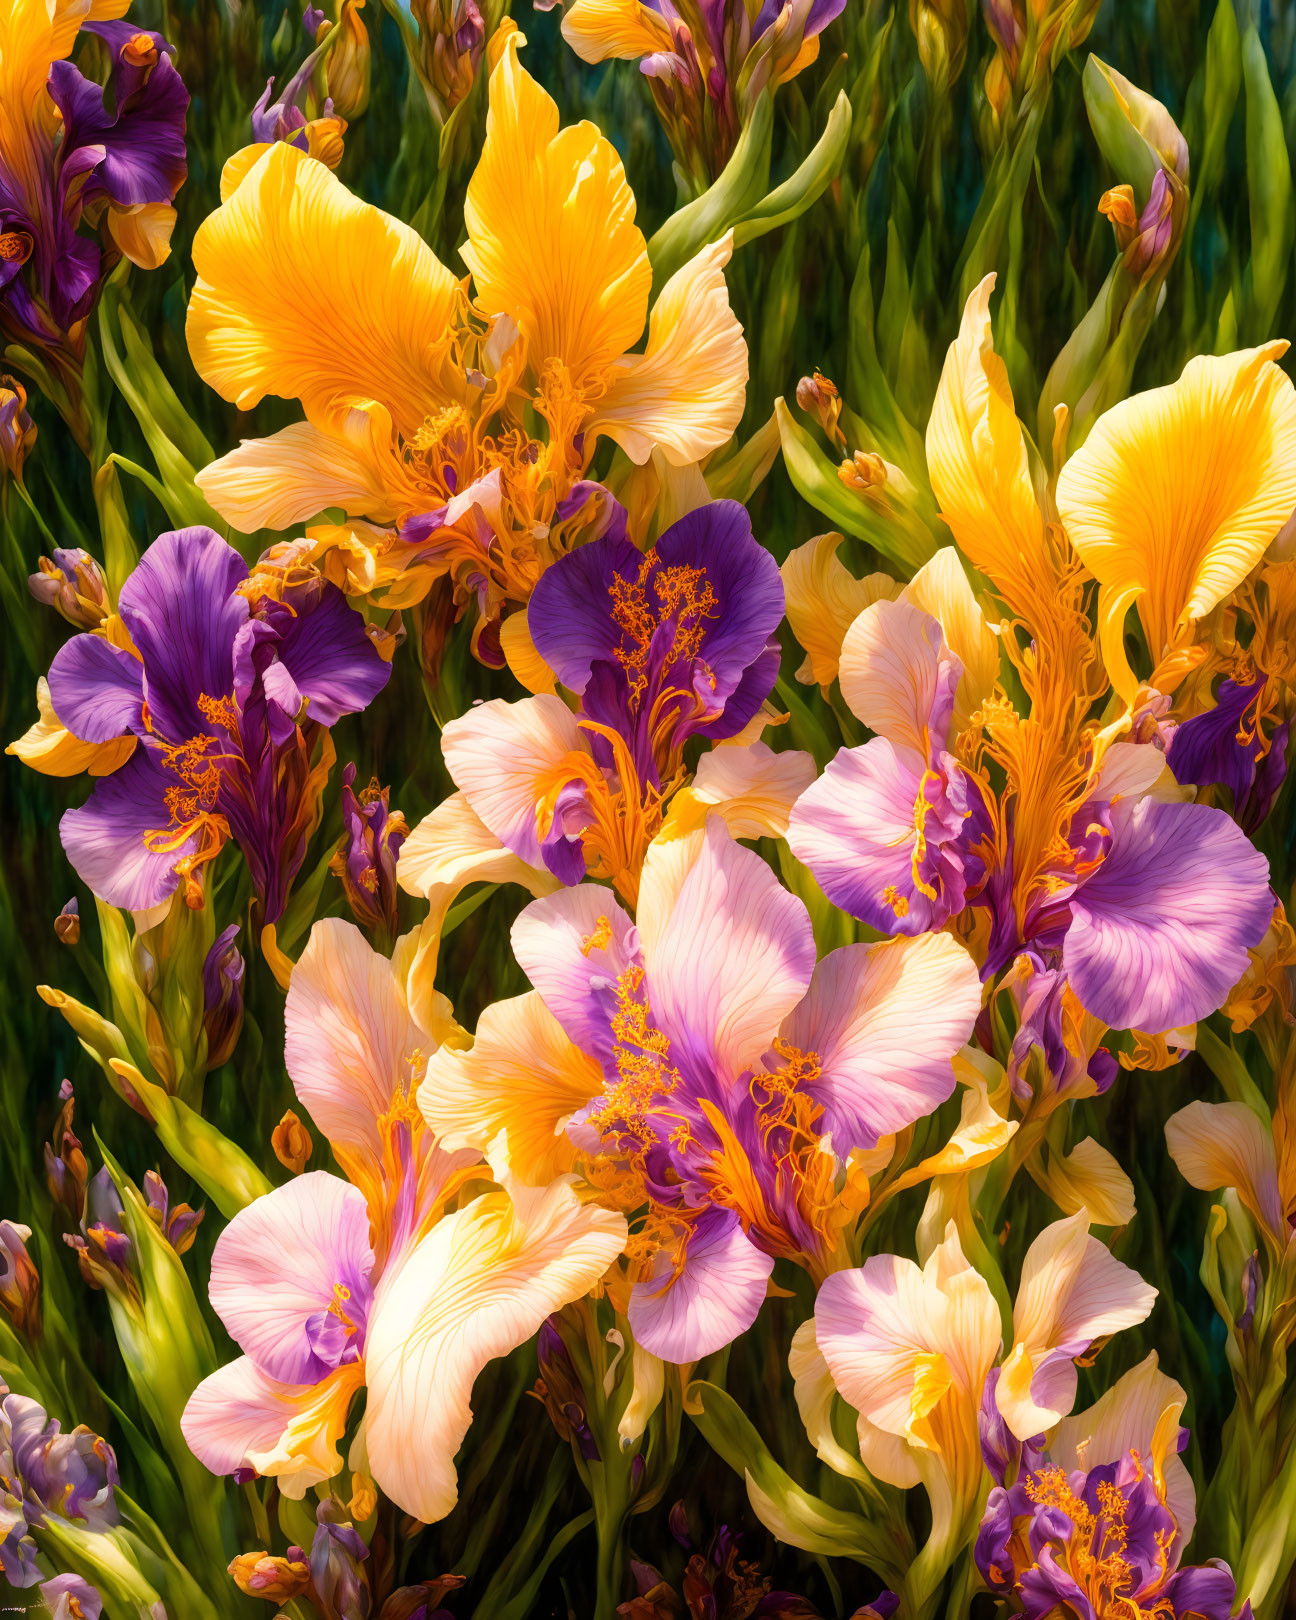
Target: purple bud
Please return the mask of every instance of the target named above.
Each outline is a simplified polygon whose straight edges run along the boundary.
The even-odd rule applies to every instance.
[[[170,1209],[168,1191],[160,1175],[154,1170],[145,1171],[144,1184],[147,1200],[148,1214],[178,1254],[184,1254],[192,1244],[197,1228],[206,1214],[204,1209],[194,1210],[185,1203]]]
[[[51,557],[40,557],[38,564],[39,572],[28,577],[29,591],[36,600],[55,609],[69,623],[80,630],[94,630],[113,610],[105,577],[99,563],[87,552],[79,548],[58,548]]]
[[[79,903],[74,896],[64,906],[54,921],[54,931],[60,942],[70,947],[78,944],[80,937]]]
[[[26,1242],[31,1236],[30,1228],[5,1220],[0,1220],[0,1306],[17,1333],[30,1342],[39,1336],[41,1323],[39,1274],[27,1251]]]
[[[354,917],[365,929],[394,937],[398,930],[396,866],[398,856],[409,829],[403,815],[389,808],[389,788],[379,786],[376,778],[358,795],[354,792],[355,764],[344,767],[342,799],[344,835],[329,869],[340,878]]]
[[[317,1527],[310,1554],[310,1574],[325,1620],[370,1620],[372,1600],[368,1574],[362,1566],[369,1557],[369,1549],[346,1517],[347,1509],[336,1497],[330,1497],[319,1503],[316,1514]]]
[[[244,1018],[244,991],[245,961],[234,944],[239,932],[238,924],[232,924],[220,934],[208,952],[203,966],[204,1026],[208,1042],[207,1065],[209,1070],[217,1068],[229,1060],[240,1035]]]

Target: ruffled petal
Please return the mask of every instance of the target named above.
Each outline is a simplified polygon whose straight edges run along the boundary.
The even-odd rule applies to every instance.
[[[1154,663],[1168,650],[1179,630],[1205,614],[1245,578],[1296,508],[1296,390],[1277,364],[1288,344],[1275,341],[1255,349],[1190,359],[1177,383],[1127,398],[1100,417],[1082,448],[1066,462],[1057,485],[1058,510],[1072,545],[1091,572],[1110,590],[1139,589],[1138,608]]]
[[[882,598],[894,598],[901,588],[896,580],[879,572],[857,580],[839,561],[837,554],[844,537],[836,532],[817,536],[792,551],[781,567],[788,620],[798,643],[806,651],[806,660],[796,673],[798,681],[808,684],[813,680],[825,691],[837,677],[843,640],[852,623],[863,610]]]
[[[940,624],[929,614],[908,601],[882,599],[863,611],[853,622],[842,644],[839,675],[843,699],[862,722],[921,768],[947,741],[954,689],[962,669],[945,651]]]
[[[589,432],[611,436],[637,465],[646,462],[656,446],[675,467],[695,463],[727,441],[736,430],[743,413],[748,375],[748,354],[741,327],[730,306],[724,271],[732,252],[732,233],[704,248],[668,280],[652,308],[646,352],[619,360],[590,420]]]
[[[819,1076],[807,1087],[825,1109],[821,1124],[842,1157],[851,1149],[866,1149],[936,1109],[954,1090],[953,1056],[969,1040],[982,1003],[977,967],[966,949],[949,935],[940,934],[871,945],[848,945],[830,953],[819,962],[804,1000],[783,1024],[782,1038],[803,1052],[818,1054]]]
[[[1086,1010],[1114,1028],[1160,1033],[1196,1022],[1217,1010],[1247,967],[1247,952],[1259,945],[1273,915],[1267,861],[1225,813],[1199,805],[1143,800],[1115,808],[1109,854],[1072,900],[1073,919],[1064,938],[1063,963],[1072,988]]]
[[[623,1215],[580,1203],[568,1182],[561,1179],[542,1191],[488,1194],[440,1221],[399,1267],[384,1276],[371,1318],[366,1351],[368,1402],[363,1428],[372,1478],[400,1509],[428,1523],[446,1516],[457,1500],[454,1458],[471,1424],[471,1388],[482,1367],[533,1337],[546,1317],[593,1287],[620,1253],[627,1235]]]
[[[149,749],[140,745],[119,769],[101,778],[84,806],[65,812],[60,822],[60,838],[69,860],[81,878],[99,898],[124,910],[145,911],[169,899],[177,885],[176,865],[195,851],[195,837],[158,853],[150,847],[149,835],[167,830],[172,818],[165,797],[175,779],[159,770]]]
[[[1274,1138],[1247,1104],[1237,1102],[1210,1104],[1196,1100],[1170,1117],[1165,1126],[1166,1144],[1180,1172],[1191,1185],[1209,1193],[1231,1186],[1280,1252],[1285,1249],[1288,1233],[1279,1183]]]
[[[128,735],[102,744],[83,743],[64,726],[55,712],[50,696],[48,681],[42,675],[37,682],[38,719],[22,736],[9,745],[5,750],[39,773],[54,776],[72,776],[88,772],[95,776],[107,775],[116,770],[129,759],[136,746],[136,737]]]
[[[613,1043],[610,1026],[615,1007],[616,986],[630,967],[641,962],[633,923],[609,891],[591,884],[581,884],[538,900],[524,909],[512,927],[513,954],[555,1018],[576,1046],[606,1062],[612,1062]]]
[[[563,10],[561,29],[564,38],[580,58],[588,63],[597,63],[611,59],[631,60],[673,47],[670,28],[658,14],[639,0],[575,0]]]
[[[613,145],[588,121],[560,130],[557,104],[518,62],[520,34],[511,33],[491,74],[485,144],[467,191],[464,214],[469,241],[460,252],[473,275],[479,302],[487,312],[512,315],[527,339],[528,363],[538,375],[552,359],[561,362],[578,392],[601,384],[613,362],[639,339],[645,319],[652,277],[644,237],[634,224],[635,200]]]
[[[327,167],[285,141],[269,145],[224,203],[199,227],[192,249],[198,279],[188,308],[187,338],[196,369],[214,389],[246,411],[268,394],[300,400],[311,419],[324,420],[337,401],[379,401],[407,437],[445,401],[439,380],[443,340],[458,297],[458,282],[410,227],[355,198]]]

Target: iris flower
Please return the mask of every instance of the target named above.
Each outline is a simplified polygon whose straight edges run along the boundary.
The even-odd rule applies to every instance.
[[[436,1039],[410,1017],[400,982],[401,946],[393,962],[373,951],[353,924],[319,921],[293,973],[285,1013],[287,1066],[298,1095],[330,1142],[347,1178],[311,1171],[251,1203],[229,1223],[213,1252],[209,1297],[243,1355],[203,1380],[189,1400],[181,1426],[192,1449],[214,1473],[274,1476],[285,1494],[297,1498],[343,1466],[338,1448],[355,1395],[366,1390],[365,1415],[351,1458],[402,1510],[430,1523],[452,1510],[457,1494],[453,1461],[471,1421],[471,1387],[483,1365],[531,1338],[547,1315],[590,1289],[622,1250],[626,1228],[619,1214],[578,1202],[567,1177],[542,1190],[487,1191],[461,1202],[471,1180],[484,1180],[476,1152],[448,1151],[426,1128],[412,1097]]]
[[[88,7],[61,0],[14,0],[0,15],[0,324],[19,342],[64,344],[93,305],[103,267],[100,243],[78,231],[79,223],[105,220],[112,249],[148,269],[165,259],[176,214],[171,201],[186,175],[184,132],[189,97],[170,59],[172,48],[160,35],[121,20],[125,0],[94,0]],[[113,113],[106,110],[103,90],[68,62],[82,26],[102,39],[110,58]]]
[[[332,754],[326,731],[341,715],[363,709],[388,681],[390,671],[340,592],[316,578],[293,584],[273,575],[250,576],[240,556],[211,530],[194,528],[162,534],[149,548],[120,592],[119,614],[98,632],[75,635],[56,655],[48,675],[53,721],[85,749],[92,770],[104,749],[119,750],[84,807],[66,812],[59,830],[76,871],[101,899],[140,912],[165,902],[181,884],[189,904],[202,904],[201,872],[233,835],[245,855],[268,922],[277,920],[303,856]]]
[[[818,1275],[833,1264],[838,1232],[852,1212],[847,1159],[937,1107],[955,1088],[951,1058],[967,1039],[981,1004],[975,969],[964,948],[946,935],[844,947],[817,964],[809,915],[758,856],[736,844],[720,819],[697,831],[654,842],[645,865],[635,923],[605,889],[585,883],[531,903],[513,927],[514,951],[536,990],[486,1010],[470,1052],[443,1048],[431,1058],[419,1105],[446,1144],[479,1146],[521,1180],[542,1180],[578,1166],[601,1195],[631,1217],[634,1284],[627,1313],[638,1344],[666,1360],[687,1363],[724,1346],[753,1323],[777,1256],[791,1258]]]
[[[1041,1617],[1063,1611],[1092,1620],[1115,1614],[1152,1614],[1175,1620],[1229,1620],[1236,1596],[1233,1574],[1220,1559],[1192,1567],[1180,1564],[1196,1518],[1193,1484],[1179,1456],[1189,1437],[1178,1421],[1187,1398],[1182,1387],[1159,1371],[1155,1351],[1110,1388],[1094,1406],[1005,1455],[991,1440],[985,1456],[1001,1482],[991,1491],[973,1550],[977,1565],[992,1593],[1017,1598],[1027,1616]],[[1250,1603],[1245,1603],[1238,1620],[1250,1620]]]
[[[225,168],[222,206],[200,227],[193,245],[198,279],[188,313],[188,342],[198,372],[225,397],[247,410],[268,394],[301,401],[306,419],[264,439],[247,441],[198,475],[213,507],[242,531],[289,527],[337,507],[353,522],[311,530],[321,547],[341,546],[336,564],[355,591],[380,590],[394,607],[418,601],[438,578],[451,575],[459,609],[476,600],[480,626],[495,626],[506,604],[523,604],[547,565],[579,536],[599,532],[599,490],[583,479],[599,437],[611,437],[639,464],[657,448],[671,465],[692,464],[729,439],[742,415],[748,356],[724,286],[729,237],[703,249],[668,281],[648,313],[652,272],[621,163],[610,143],[588,122],[560,130],[555,102],[521,67],[516,30],[497,32],[485,145],[467,191],[465,260],[473,276],[474,298],[408,226],[359,201],[321,164],[286,142],[238,154]],[[482,655],[500,661],[493,628]],[[647,347],[633,352],[648,318]]]

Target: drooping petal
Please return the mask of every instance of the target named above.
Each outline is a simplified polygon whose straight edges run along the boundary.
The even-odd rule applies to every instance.
[[[439,383],[441,344],[459,292],[456,280],[409,226],[356,199],[327,167],[285,141],[271,143],[225,202],[198,228],[192,249],[198,278],[189,307],[187,337],[194,363],[205,382],[245,410],[268,394],[300,400],[312,420],[324,420],[337,401],[379,401],[407,436],[445,400]]]
[[[1089,1213],[1085,1210],[1049,1226],[1033,1241],[1025,1257],[1014,1310],[1014,1342],[995,1389],[998,1409],[1016,1438],[1024,1440],[1050,1429],[1074,1403],[1077,1379],[1074,1358],[1085,1353],[1095,1340],[1146,1319],[1158,1293],[1088,1233]]]
[[[285,1008],[285,1063],[297,1094],[330,1142],[376,1161],[382,1156],[377,1119],[389,1109],[401,1086],[410,1082],[414,1053],[429,1050],[430,1038],[411,1016],[387,958],[371,947],[358,927],[340,918],[317,920],[291,977]]]
[[[340,507],[347,515],[384,523],[394,521],[404,509],[403,488],[386,413],[349,411],[346,419],[360,418],[366,427],[385,423],[388,431],[386,444],[374,432],[354,433],[327,430],[308,422],[296,423],[264,439],[248,439],[198,472],[195,482],[215,511],[245,534],[264,528],[286,530],[332,507]]]
[[[952,1094],[956,1082],[951,1059],[969,1039],[982,1003],[977,969],[966,949],[949,935],[938,934],[871,945],[848,945],[830,953],[818,963],[806,997],[783,1023],[782,1038],[803,1052],[817,1053],[820,1075],[807,1088],[824,1106],[822,1128],[832,1134],[834,1147],[841,1155],[854,1148],[866,1149],[927,1114]]]
[[[580,58],[590,64],[612,59],[630,60],[672,48],[670,29],[661,16],[638,0],[575,0],[563,10],[561,30],[564,38]]]
[[[669,279],[653,305],[644,355],[628,355],[614,364],[607,390],[598,401],[588,431],[612,437],[637,465],[646,462],[656,446],[669,464],[683,466],[696,462],[726,442],[735,431],[744,411],[749,358],[741,327],[730,306],[724,271],[732,252],[732,234],[704,248]]]
[[[1068,1154],[1052,1153],[1045,1168],[1032,1161],[1026,1165],[1032,1176],[1065,1214],[1087,1210],[1091,1224],[1119,1227],[1128,1224],[1135,1216],[1134,1189],[1128,1176],[1110,1152],[1092,1138],[1086,1136]]]
[[[926,453],[930,479],[944,518],[965,557],[1011,596],[1024,575],[1037,581],[1048,572],[1044,562],[1044,522],[1031,480],[1028,457],[1004,362],[994,351],[988,305],[995,281],[991,274],[972,291],[964,308],[959,334],[947,353],[926,433]]]
[[[359,1363],[342,1366],[316,1384],[296,1385],[280,1383],[266,1376],[250,1358],[242,1355],[202,1381],[192,1393],[181,1418],[181,1430],[190,1449],[214,1474],[227,1475],[247,1468],[276,1479],[280,1491],[299,1501],[309,1489],[341,1472],[342,1458],[336,1446],[344,1433],[350,1401],[364,1380]]]
[[[371,1317],[366,1348],[368,1395],[364,1431],[370,1468],[375,1481],[399,1508],[429,1523],[446,1516],[458,1497],[453,1460],[472,1422],[471,1387],[484,1365],[530,1339],[547,1316],[588,1291],[618,1256],[626,1239],[625,1217],[595,1205],[581,1205],[567,1180],[558,1180],[544,1190],[489,1193],[441,1220],[398,1268],[384,1276]]]
[[[528,1186],[544,1186],[574,1167],[575,1150],[562,1125],[600,1090],[604,1078],[597,1062],[573,1044],[538,992],[490,1004],[481,1015],[472,1047],[466,1051],[443,1046],[429,1059],[426,1077],[418,1093],[419,1107],[445,1148],[472,1148],[486,1153],[497,1177]]]
[[[774,1260],[751,1243],[734,1211],[712,1208],[698,1218],[689,1235],[682,1269],[675,1275],[670,1251],[659,1250],[652,1274],[634,1287],[627,1316],[637,1342],[665,1361],[683,1365],[724,1348],[752,1325],[760,1309]]]
[[[316,600],[290,619],[277,650],[277,663],[290,675],[299,695],[307,702],[306,717],[326,726],[333,726],[341,716],[360,712],[384,689],[391,674],[391,663],[382,657],[365,631],[365,621],[334,585],[325,585]]]
[[[167,830],[172,820],[166,797],[175,780],[159,768],[150,749],[140,745],[119,769],[101,778],[84,806],[65,812],[60,822],[60,837],[67,856],[80,877],[98,897],[124,910],[145,911],[168,899],[177,886],[176,864],[194,852],[197,840],[192,836],[176,847],[154,850],[150,836]]]
[[[247,568],[239,554],[209,528],[194,527],[162,534],[151,544],[120,591],[119,611],[144,664],[146,697],[152,728],[168,742],[183,743],[201,727],[198,698],[222,699],[233,693],[233,652],[235,639],[248,618],[248,601],[236,588],[247,578]]]
[[[19,758],[30,768],[51,776],[72,776],[87,772],[95,776],[110,774],[124,764],[135,749],[136,739],[131,734],[103,744],[85,743],[74,736],[63,724],[54,710],[46,677],[37,680],[38,719],[23,735],[7,746],[5,752]]]
[[[1072,899],[1073,918],[1063,945],[1063,963],[1072,988],[1086,1010],[1114,1028],[1160,1033],[1203,1019],[1218,1008],[1247,967],[1247,951],[1258,946],[1273,914],[1266,859],[1223,812],[1199,805],[1145,800],[1115,806],[1110,853]]]
[[[781,886],[767,863],[735,841],[715,817],[707,825],[696,860],[680,888],[666,922],[650,947],[644,939],[647,990],[653,1021],[667,1034],[673,1050],[694,1064],[733,1078],[758,1064],[783,1019],[801,998],[810,982],[815,956],[811,925],[804,904]],[[646,863],[641,891],[654,879]]]
[[[1275,341],[1255,349],[1190,359],[1177,383],[1127,398],[1101,416],[1081,449],[1065,464],[1058,482],[1057,505],[1069,539],[1086,566],[1109,591],[1139,590],[1137,605],[1154,663],[1168,650],[1178,631],[1207,613],[1247,575],[1296,508],[1296,390],[1276,363],[1288,345]]]
[[[485,144],[467,191],[464,214],[468,240],[461,253],[473,276],[479,301],[488,314],[505,313],[515,318],[527,340],[528,363],[538,375],[550,360],[561,361],[578,392],[603,380],[614,362],[639,339],[646,317],[651,275],[644,238],[634,223],[635,201],[614,148],[589,121],[560,130],[556,102],[522,67],[517,55],[522,36],[511,33],[491,74]]]
[[[1193,1186],[1209,1193],[1231,1186],[1280,1252],[1285,1248],[1288,1235],[1279,1184],[1274,1138],[1250,1107],[1240,1101],[1211,1104],[1196,1100],[1171,1116],[1164,1127],[1168,1149],[1181,1174]]]
[[[819,1458],[841,1475],[862,1480],[867,1477],[862,1464],[848,1452],[835,1435],[831,1422],[832,1404],[837,1393],[831,1372],[817,1345],[815,1319],[811,1317],[797,1328],[792,1338],[788,1360],[799,1415]]]
[[[284,1383],[315,1383],[335,1368],[348,1350],[359,1352],[371,1294],[370,1274],[374,1261],[367,1204],[359,1189],[327,1172],[309,1172],[246,1205],[222,1232],[213,1250],[209,1294],[212,1305],[239,1346],[268,1377]]]
[[[511,937],[515,957],[553,1015],[575,1045],[603,1061],[611,1062],[613,1042],[610,1028],[617,982],[640,959],[632,921],[608,890],[589,884],[582,884],[532,902],[515,920]]]
[[[565,755],[588,752],[574,715],[558,697],[542,694],[512,704],[498,698],[479,705],[447,724],[442,735],[443,754],[451,777],[481,821],[509,849],[531,867],[545,866],[536,823],[540,797],[557,786]]]
[[[49,696],[61,722],[76,737],[87,743],[102,744],[127,734],[141,732],[144,674],[141,662],[100,635],[82,634],[74,636],[56,653],[49,671]]]
[[[788,620],[796,639],[806,653],[806,660],[796,674],[799,681],[808,684],[813,679],[825,692],[838,674],[840,654],[846,633],[859,614],[877,600],[896,597],[901,586],[889,576],[878,572],[857,580],[839,561],[837,553],[843,542],[842,534],[828,533],[816,537],[793,550],[781,567]],[[930,607],[921,601],[918,605],[930,612]]]

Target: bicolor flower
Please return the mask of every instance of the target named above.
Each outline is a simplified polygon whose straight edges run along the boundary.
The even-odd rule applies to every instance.
[[[1279,1160],[1273,1132],[1245,1102],[1210,1103],[1194,1101],[1168,1118],[1165,1129],[1167,1147],[1179,1171],[1191,1185],[1209,1193],[1232,1187],[1255,1223],[1272,1263],[1284,1261],[1296,1232],[1296,1169],[1287,1153]]]
[[[640,71],[650,84],[656,107],[682,169],[697,194],[705,190],[722,172],[761,92],[789,80],[818,57],[819,35],[844,9],[844,0],[768,0],[756,12],[743,5],[687,0],[572,0],[563,14],[562,35],[585,62],[639,59]]]
[[[57,349],[81,343],[78,325],[92,307],[103,272],[101,243],[77,229],[83,223],[106,223],[108,249],[150,269],[165,260],[176,215],[171,201],[187,175],[184,136],[188,95],[170,59],[172,48],[160,35],[121,20],[125,0],[97,0],[88,8],[57,1],[15,0],[0,19],[0,323],[15,340]],[[102,39],[111,63],[111,113],[102,87],[86,79],[68,60],[82,26]]]
[[[367,1391],[360,1447],[371,1477],[401,1509],[429,1522],[448,1514],[457,1496],[453,1460],[471,1421],[471,1386],[484,1364],[528,1339],[551,1312],[592,1287],[622,1249],[626,1226],[618,1214],[579,1202],[565,1177],[542,1191],[486,1191],[447,1214],[448,1206],[478,1174],[476,1153],[447,1151],[428,1134],[411,1095],[436,1038],[410,1017],[397,966],[371,949],[353,924],[332,920],[317,923],[293,973],[285,1015],[287,1065],[299,1097],[330,1141],[348,1179],[309,1171],[242,1209],[220,1236],[213,1253],[209,1297],[243,1354],[197,1386],[181,1423],[193,1451],[216,1473],[274,1475],[285,1494],[296,1497],[341,1469],[339,1446],[355,1395]],[[439,1371],[433,1384],[420,1371],[431,1362]]]
[[[887,933],[911,933],[939,926],[971,904],[987,908],[991,919],[983,972],[989,978],[1025,952],[1037,973],[1061,973],[1052,988],[1070,988],[1082,1009],[1108,1027],[1160,1033],[1194,1023],[1219,1008],[1273,915],[1266,860],[1225,814],[1208,807],[1159,799],[1151,793],[1166,759],[1154,746],[1114,743],[1098,758],[1091,738],[1065,787],[1025,771],[1028,756],[1009,744],[1033,723],[998,713],[988,758],[1002,739],[1009,780],[997,795],[985,775],[953,759],[947,747],[965,676],[938,620],[904,602],[881,600],[860,614],[842,646],[842,692],[878,736],[861,748],[844,751],[799,801],[790,820],[789,842],[837,904]],[[1051,1012],[1046,1044],[1058,1044],[1062,1005],[1055,994],[1039,1013]],[[1046,845],[1037,821],[1042,814],[1058,816],[1056,833]],[[1021,843],[1048,856],[1041,870],[1020,852]]]
[[[937,1107],[955,1088],[951,1058],[967,1039],[981,1004],[975,969],[963,948],[946,935],[842,948],[816,964],[809,915],[758,856],[737,844],[720,820],[652,846],[644,868],[636,925],[605,890],[586,883],[532,903],[514,924],[514,951],[536,990],[485,1012],[470,1052],[442,1048],[431,1060],[419,1104],[445,1142],[483,1147],[502,1172],[535,1182],[577,1167],[605,1199],[632,1216],[630,1323],[639,1345],[668,1361],[689,1362],[726,1345],[755,1320],[776,1256],[790,1257],[817,1275],[830,1266],[839,1230],[852,1216],[847,1159]]]
[[[742,415],[748,355],[723,282],[731,239],[705,247],[665,285],[649,314],[651,268],[622,165],[610,143],[588,122],[560,132],[556,104],[519,64],[520,35],[509,24],[498,30],[485,144],[466,196],[464,258],[472,274],[475,301],[408,226],[355,199],[324,167],[288,143],[238,154],[225,169],[223,205],[199,228],[193,249],[198,278],[188,316],[188,340],[197,370],[220,394],[247,409],[268,394],[301,401],[306,419],[266,439],[248,441],[200,473],[198,481],[215,509],[240,529],[287,528],[337,506],[350,522],[310,531],[322,549],[341,547],[329,565],[352,590],[377,592],[392,607],[418,602],[437,579],[450,576],[458,611],[477,604],[477,651],[497,664],[500,614],[525,601],[547,566],[579,539],[601,532],[603,492],[583,479],[598,438],[610,437],[642,464],[656,447],[674,466],[693,463],[729,439]],[[522,424],[529,403],[548,428],[538,440]],[[631,354],[648,318],[647,348]]]
[[[163,902],[182,884],[189,904],[202,904],[201,873],[232,835],[245,856],[268,923],[277,920],[302,859],[332,755],[326,729],[342,715],[362,709],[383,688],[391,672],[339,591],[314,578],[277,595],[263,590],[236,552],[210,530],[194,527],[158,537],[122,589],[112,633],[75,635],[51,664],[49,688],[55,720],[88,749],[124,745],[129,757],[100,780],[87,804],[63,815],[60,832],[71,863],[100,899],[139,912]]]
[[[1065,1612],[1095,1620],[1117,1615],[1152,1614],[1176,1620],[1229,1620],[1236,1596],[1233,1575],[1220,1560],[1187,1567],[1180,1562],[1196,1521],[1193,1484],[1179,1456],[1189,1436],[1178,1422],[1187,1396],[1181,1387],[1159,1371],[1155,1352],[1124,1376],[1090,1409],[1059,1424],[1045,1445],[1042,1435],[999,1475],[1001,1483],[991,1491],[975,1545],[976,1564],[992,1593],[1017,1599],[1028,1616]],[[1250,1620],[1249,1602],[1240,1615]]]

